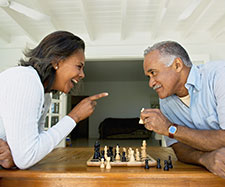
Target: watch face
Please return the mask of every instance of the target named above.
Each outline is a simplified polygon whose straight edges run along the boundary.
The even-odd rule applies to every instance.
[[[171,126],[169,129],[169,131],[172,135],[173,134],[176,132],[177,128],[175,126]]]

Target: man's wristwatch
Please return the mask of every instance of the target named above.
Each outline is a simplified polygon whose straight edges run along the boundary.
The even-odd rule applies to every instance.
[[[170,138],[174,138],[174,134],[178,131],[177,130],[178,125],[177,124],[173,124],[169,126],[168,130],[169,136]]]

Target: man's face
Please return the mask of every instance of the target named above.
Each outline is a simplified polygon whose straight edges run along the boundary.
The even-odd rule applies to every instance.
[[[176,87],[179,77],[178,77],[176,72],[174,69],[173,65],[172,65],[168,67],[164,63],[167,62],[171,60],[171,58],[167,58],[160,56],[160,54],[158,50],[154,50],[145,56],[144,61],[143,67],[144,69],[145,75],[149,77],[149,86],[155,90],[160,98],[162,99],[167,97],[176,93]]]

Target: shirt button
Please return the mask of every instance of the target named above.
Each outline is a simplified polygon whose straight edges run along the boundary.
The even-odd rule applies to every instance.
[[[195,91],[194,89],[193,93],[197,92]]]

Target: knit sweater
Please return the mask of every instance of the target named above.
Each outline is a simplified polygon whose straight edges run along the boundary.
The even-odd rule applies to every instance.
[[[45,118],[51,102],[50,94],[44,94],[44,88],[41,82],[40,78],[35,69],[28,67],[19,66],[19,67],[10,68],[0,74],[0,83],[1,87],[0,92],[0,138],[7,141],[11,151],[13,159],[17,167],[24,169],[30,167],[39,161],[55,148],[58,143],[71,132],[76,125],[75,121],[71,117],[67,116],[63,117],[57,124],[45,131],[44,130],[44,126]]]

